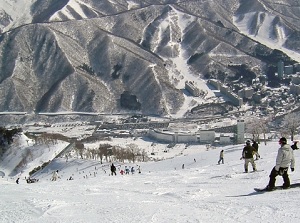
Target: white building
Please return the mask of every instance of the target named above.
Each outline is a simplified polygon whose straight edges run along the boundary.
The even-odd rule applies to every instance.
[[[230,144],[231,142],[230,136],[221,134],[220,137],[219,143],[222,144]]]
[[[245,136],[244,138],[245,130],[245,125],[244,120],[238,120],[237,123],[237,143],[244,143],[245,141]]]
[[[216,137],[215,131],[209,130],[201,130],[200,133],[200,143],[213,143],[215,141],[215,137]]]

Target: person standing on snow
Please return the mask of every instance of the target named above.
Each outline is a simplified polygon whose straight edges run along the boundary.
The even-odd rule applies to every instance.
[[[287,141],[285,137],[281,137],[279,141],[280,146],[276,159],[276,165],[272,170],[269,177],[270,177],[269,182],[266,188],[267,191],[271,191],[275,189],[275,186],[276,178],[278,175],[282,176],[284,182],[283,185],[283,189],[286,189],[290,187],[290,180],[288,175],[288,171],[289,165],[291,168],[292,173],[294,171],[295,161],[293,151],[291,147],[287,143]]]
[[[252,146],[255,150],[256,159],[257,161],[260,157],[259,153],[258,152],[259,145],[258,144],[255,140],[252,140]]]
[[[57,170],[53,172],[52,179],[50,180],[55,181],[59,178],[58,171],[58,170]]]
[[[111,169],[111,173],[112,177],[113,175],[117,175],[116,172],[116,168],[112,162]]]
[[[134,174],[135,170],[134,171],[134,167],[131,167],[131,173]]]
[[[221,150],[218,163],[219,165],[222,160],[222,164],[224,164],[224,150]]]
[[[242,157],[241,159],[244,159],[245,163],[244,164],[244,169],[247,174],[248,170],[248,164],[251,163],[253,170],[254,171],[256,171],[256,165],[254,161],[253,154],[255,154],[255,148],[250,145],[251,141],[249,140],[246,141],[246,146],[243,148]]]

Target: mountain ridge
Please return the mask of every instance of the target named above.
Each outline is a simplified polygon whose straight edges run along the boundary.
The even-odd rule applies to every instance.
[[[272,55],[272,50],[259,41],[257,36],[265,38],[266,24],[273,24],[270,30],[274,42],[291,45],[290,47],[297,50],[297,35],[299,23],[292,23],[295,17],[281,19],[267,15],[272,8],[275,1],[256,1],[252,8],[247,7],[247,1],[204,2],[199,8],[199,2],[157,1],[151,4],[145,1],[113,1],[118,5],[114,8],[102,8],[107,2],[85,1],[85,6],[95,9],[104,9],[115,13],[97,16],[87,13],[90,18],[78,19],[67,19],[60,22],[58,18],[51,20],[50,18],[68,6],[69,11],[73,6],[73,12],[82,8],[75,8],[83,1],[64,1],[55,6],[56,1],[31,1],[35,4],[31,9],[37,8],[32,17],[32,23],[8,30],[1,34],[0,49],[0,91],[6,100],[0,101],[0,111],[24,111],[29,113],[71,111],[96,112],[118,112],[129,109],[120,107],[121,94],[126,91],[135,96],[141,105],[141,112],[145,114],[173,115],[178,112],[186,99],[182,90],[186,81],[190,81],[191,75],[200,81],[213,78],[223,81],[239,80],[242,74],[231,68],[231,64],[243,64],[256,75],[245,79],[248,85],[251,79],[265,73],[270,60],[266,60],[257,53],[262,51],[262,55]],[[36,16],[43,10],[50,10],[60,7],[47,20]],[[182,71],[175,62],[179,60],[187,61],[188,70]],[[193,98],[199,103],[209,103],[210,101],[204,98]],[[238,27],[247,24],[246,20],[251,22],[242,30]],[[281,59],[292,61],[282,53]],[[258,11],[253,15],[248,14],[258,9],[263,12]],[[294,30],[289,27],[290,23],[294,26]],[[273,65],[278,61],[272,61]]]

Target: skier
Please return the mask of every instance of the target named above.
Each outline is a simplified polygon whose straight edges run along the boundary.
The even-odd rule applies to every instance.
[[[287,141],[285,137],[281,137],[279,141],[280,147],[278,150],[278,152],[276,160],[276,165],[272,170],[269,177],[270,177],[269,182],[266,188],[267,191],[271,191],[275,189],[275,186],[276,178],[278,175],[282,176],[284,182],[282,188],[286,189],[290,187],[290,180],[288,174],[288,169],[290,164],[291,169],[292,173],[294,170],[295,160],[292,148],[287,144]]]
[[[129,167],[125,166],[125,173],[126,175],[129,174],[130,170]]]
[[[255,140],[252,140],[252,146],[255,150],[256,159],[257,161],[260,157],[259,153],[258,152],[259,145],[258,144]]]
[[[245,173],[249,172],[248,171],[248,165],[250,161],[251,164],[254,172],[255,170],[256,172],[256,166],[254,161],[253,154],[255,154],[255,148],[250,145],[251,141],[249,140],[246,141],[246,146],[244,148],[242,154],[242,158],[240,158],[245,160],[244,167]]]
[[[21,178],[17,178],[16,183],[19,184],[19,179]]]
[[[112,162],[111,169],[111,175],[113,175],[111,176],[116,175],[116,168]]]
[[[52,179],[50,180],[55,181],[59,178],[58,171],[58,170],[57,170],[53,172]]]
[[[224,164],[224,150],[221,150],[218,163],[219,165],[222,160],[222,164]]]

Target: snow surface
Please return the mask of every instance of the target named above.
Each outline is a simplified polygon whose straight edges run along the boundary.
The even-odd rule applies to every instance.
[[[141,165],[141,172],[128,175],[124,175],[110,176],[109,171],[109,163],[100,164],[99,161],[91,160],[70,159],[66,163],[66,159],[60,158],[53,161],[47,169],[37,176],[40,182],[27,184],[22,173],[19,185],[15,183],[16,177],[11,178],[7,177],[0,178],[0,222],[90,222],[137,222],[141,223],[170,222],[270,222],[299,222],[300,216],[298,209],[298,201],[300,197],[299,188],[269,192],[261,194],[254,192],[253,187],[265,187],[268,182],[268,176],[275,163],[278,146],[277,140],[266,144],[261,143],[259,150],[262,158],[256,161],[258,170],[265,170],[252,173],[243,173],[243,163],[240,159],[243,145],[231,145],[207,149],[205,145],[199,145],[187,146],[178,144],[175,148],[168,151],[168,157],[162,157],[162,153],[155,155],[162,161],[142,163],[114,163],[118,168],[124,169],[124,165],[136,167]],[[295,151],[296,163],[295,172],[290,173],[290,178],[292,183],[300,182],[300,169],[298,169],[297,161],[300,157],[300,151]],[[49,181],[53,170],[59,170],[60,177],[59,181]],[[224,150],[225,164],[217,165],[219,151]],[[163,144],[155,144],[156,148],[165,149],[167,145]],[[282,179],[278,176],[277,185],[282,185]],[[66,180],[72,175],[75,180]],[[126,142],[119,141],[123,146]],[[116,144],[120,139],[114,139]],[[150,146],[145,143],[145,148]],[[181,169],[184,163],[185,168]]]

